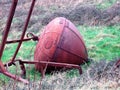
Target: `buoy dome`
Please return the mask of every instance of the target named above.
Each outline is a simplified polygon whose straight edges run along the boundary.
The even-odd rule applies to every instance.
[[[63,63],[74,64],[79,65],[87,61],[88,60],[88,56],[86,48],[84,42],[80,33],[74,25],[74,24],[70,22],[70,21],[65,18],[61,17],[58,17],[51,21],[45,28],[39,38],[39,40],[36,47],[34,56],[34,60],[37,61],[46,61]],[[36,64],[35,66],[37,70],[39,70],[41,69],[41,65],[40,64]],[[49,69],[48,67],[47,69]]]

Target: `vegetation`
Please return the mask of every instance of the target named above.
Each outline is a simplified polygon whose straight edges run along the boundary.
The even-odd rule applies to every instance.
[[[113,86],[113,90],[117,87],[118,79],[118,77],[120,77],[119,73],[120,69],[119,70],[115,72],[111,72],[112,65],[114,64],[113,62],[109,69],[110,70],[106,70],[107,66],[109,66],[108,64],[120,57],[120,30],[119,21],[117,25],[103,26],[105,25],[99,26],[101,25],[96,26],[82,25],[78,25],[77,27],[83,37],[84,40],[87,48],[89,57],[93,60],[89,67],[86,64],[82,66],[83,70],[84,70],[82,75],[80,77],[77,70],[73,70],[62,72],[58,72],[46,75],[45,79],[43,79],[42,84],[40,84],[41,82],[37,80],[41,80],[41,76],[40,73],[35,70],[34,65],[26,65],[27,73],[27,79],[35,83],[30,83],[30,85],[24,85],[20,83],[16,84],[9,78],[1,74],[0,77],[0,86],[4,85],[5,87],[2,88],[9,88],[17,90],[21,90],[23,89],[26,90],[35,90],[40,86],[38,85],[43,85],[40,87],[44,90],[53,90],[64,89],[68,90],[73,89],[88,90],[100,90],[99,87],[105,87],[105,89],[104,90],[111,88],[109,86],[112,85],[116,85],[115,87]],[[40,2],[38,3],[37,4],[37,9],[35,7],[35,11],[37,11],[37,13],[32,13],[35,15],[40,15],[38,16],[34,16],[32,19],[32,24],[31,22],[27,30],[34,31],[34,33],[39,34],[38,32],[38,28],[42,27],[38,20],[46,16],[43,15],[46,12],[53,11],[53,12],[60,9],[65,9],[68,5],[72,6],[74,1],[74,7],[78,5],[77,2],[79,1],[80,4],[84,4],[88,3],[91,4],[91,3],[96,5],[98,7],[96,8],[104,9],[111,6],[112,5],[119,0],[91,0],[91,2],[86,0],[68,0],[61,2],[61,0],[54,0],[54,4],[51,0],[46,0],[42,3],[38,0]],[[34,52],[36,44],[37,43],[33,41],[29,41],[23,43],[18,53],[17,58],[19,58],[23,60],[34,60]],[[23,20],[18,18],[24,18],[22,17],[26,16],[25,10],[24,10],[20,8],[22,6],[18,6],[20,7],[17,9],[21,9],[22,13],[15,15],[18,17],[15,17],[13,21],[14,25],[12,27],[13,31],[11,32],[10,33],[9,38],[11,39],[20,37],[20,31],[24,22],[23,21]],[[10,44],[6,45],[5,50],[2,57],[2,61],[5,63],[11,59],[16,49],[17,45],[18,44]],[[10,72],[14,74],[20,74],[20,69],[17,62],[16,62],[16,66],[11,66],[9,69]],[[3,28],[5,24],[6,18],[7,17],[3,18],[4,19],[0,18],[0,36],[0,41],[3,32]],[[27,5],[23,0],[24,6],[27,9],[25,6],[30,4],[29,1]],[[45,2],[49,1],[50,6]],[[92,77],[98,77],[97,80]],[[3,1],[7,4],[7,0]],[[42,17],[41,18],[40,13],[42,13]],[[17,89],[18,87],[21,88],[21,89]],[[107,84],[108,86],[103,86]],[[89,88],[84,88],[88,86]],[[96,1],[100,1],[101,2],[96,2]],[[44,9],[43,12],[41,9]],[[111,73],[112,73],[113,76],[111,76]],[[46,8],[44,6],[48,6]],[[38,9],[42,11],[36,10]],[[104,77],[105,75],[107,78]],[[38,6],[41,5],[41,7]],[[50,9],[46,9],[47,8],[49,8]],[[111,78],[112,77],[112,79],[108,79]]]
[[[120,40],[119,36],[120,34],[119,29],[120,31],[120,27],[119,25],[116,25],[112,26],[78,26],[78,29],[83,37],[84,40],[86,44],[87,50],[88,48],[89,57],[94,59],[95,60],[102,60],[100,59],[112,60],[120,56],[119,47],[120,49]],[[33,59],[34,51],[36,44],[36,42],[32,41],[28,41],[30,42],[24,42],[17,56],[17,58],[32,60]],[[8,60],[10,60],[14,53],[16,49],[17,45],[18,44],[10,44],[6,46],[2,59],[5,63]]]
[[[83,37],[84,41],[85,41],[88,52],[89,58],[93,59],[94,61],[98,61],[103,60],[112,61],[114,59],[118,58],[120,55],[119,48],[120,50],[120,40],[119,36],[120,34],[119,29],[120,31],[120,26],[114,25],[116,26],[78,26],[78,29]],[[21,58],[23,60],[34,60],[34,51],[36,44],[36,42],[30,41],[28,42],[24,42],[17,56],[17,58]],[[12,45],[7,45],[4,52],[2,59],[5,62],[9,60],[10,60],[13,55],[16,48],[17,44],[10,44]],[[33,72],[34,74],[35,72],[33,66],[32,66],[31,70],[28,70],[28,74],[29,73],[31,78],[35,77],[34,76]],[[72,75],[71,74],[76,76],[77,75],[79,74],[76,74],[76,71],[70,71],[68,75]],[[14,69],[16,69],[11,67],[10,72],[14,73],[14,74],[16,73]],[[36,74],[36,77],[40,77],[39,73],[37,76]],[[2,78],[5,76],[1,76]],[[9,80],[8,77],[7,80]],[[73,73],[74,72],[74,75]]]
[[[118,1],[119,0],[106,0],[102,2],[97,4],[96,6],[101,9],[105,9],[109,7],[114,4],[114,3]]]
[[[88,26],[79,26],[78,28],[83,36],[84,40],[85,40],[89,55],[90,58],[94,58],[93,59],[98,61],[99,60],[104,59],[109,61],[114,59],[120,57],[120,51],[119,53],[120,49],[119,51],[120,47],[120,38],[119,33],[120,35],[119,29],[120,31],[120,26],[118,25],[114,25],[116,26],[92,26],[94,27]]]

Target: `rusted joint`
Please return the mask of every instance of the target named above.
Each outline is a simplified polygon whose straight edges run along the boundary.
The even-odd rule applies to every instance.
[[[28,34],[27,32],[27,36],[26,34],[27,38],[30,38],[31,37],[33,41],[38,41],[39,40],[38,36],[34,35],[33,33],[29,32]]]
[[[17,39],[19,40],[16,40],[6,41],[6,44],[17,43],[21,42],[22,41],[23,42],[33,40],[34,41],[38,41],[39,39],[37,35],[36,37],[33,33],[32,37],[27,36],[28,38],[21,40]]]
[[[22,78],[26,78],[26,71],[25,66],[22,60],[20,59],[18,59],[13,62],[11,62],[11,61],[5,64],[4,63],[4,67],[8,68],[9,66],[14,65],[16,66],[15,62],[17,62],[18,61],[20,65],[21,71],[21,76]]]
[[[12,65],[16,66],[16,64],[14,62],[10,61],[8,63],[4,64],[4,67],[7,67]]]
[[[26,71],[24,63],[23,64],[22,60],[19,60],[20,67],[22,71],[21,73],[21,77],[25,79],[26,77]]]

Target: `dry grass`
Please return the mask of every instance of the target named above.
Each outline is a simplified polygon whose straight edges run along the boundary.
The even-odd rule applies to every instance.
[[[50,76],[47,75],[42,81],[39,81],[40,79],[36,81],[36,80],[31,81],[30,84],[26,85],[22,83],[17,82],[12,80],[9,81],[9,83],[4,85],[4,87],[1,87],[1,90],[5,90],[9,88],[9,90],[119,90],[120,88],[120,78],[119,80],[120,74],[120,67],[116,69],[114,65],[116,60],[114,61],[108,62],[104,60],[99,61],[101,62],[95,62],[93,61],[91,65],[90,64],[89,69],[87,65],[85,65],[83,66],[84,72],[80,77],[77,70],[76,73],[72,75],[70,75],[70,72],[58,72],[54,73]],[[69,73],[69,77],[68,75]]]

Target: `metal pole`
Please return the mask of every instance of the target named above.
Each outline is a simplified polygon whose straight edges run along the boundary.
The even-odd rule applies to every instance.
[[[9,33],[12,21],[15,11],[17,4],[18,0],[13,0],[12,4],[8,18],[7,23],[5,27],[4,34],[3,36],[1,45],[0,50],[0,61],[3,53],[3,52],[6,42],[8,36],[8,32]]]
[[[13,57],[11,60],[12,63],[15,59],[18,52],[20,48],[25,35],[27,28],[27,27],[29,23],[30,18],[34,7],[35,3],[36,0],[33,0],[31,4],[31,5],[28,16],[27,18],[24,26],[22,35],[20,40],[21,40],[18,45]]]
[[[32,40],[37,41],[38,41],[38,37],[33,37],[31,38],[23,39],[22,43],[23,42]],[[13,40],[9,41],[6,41],[6,44],[17,43],[21,42],[21,40]]]
[[[8,19],[4,30],[4,34],[2,38],[1,47],[0,47],[0,61],[4,50],[4,48],[7,40],[7,37],[8,37],[9,31],[10,31],[11,23],[12,23],[12,20],[15,12],[16,6],[17,6],[17,2],[18,2],[18,0],[14,0],[12,1],[12,5],[10,9],[10,12],[8,17]],[[0,66],[2,68],[3,65],[2,64]],[[1,63],[2,63],[2,62]]]

